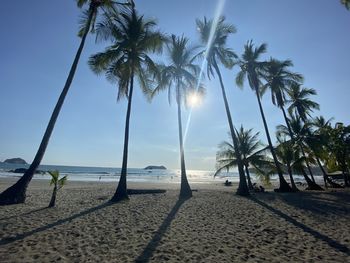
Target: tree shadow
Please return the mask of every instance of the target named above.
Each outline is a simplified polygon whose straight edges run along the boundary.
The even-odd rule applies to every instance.
[[[333,196],[337,199],[330,199],[326,197],[324,193],[305,192],[297,195],[279,195],[279,199],[280,198],[286,203],[299,209],[306,210],[311,212],[322,216],[326,216],[332,214],[343,216],[349,213],[349,203],[344,198],[349,197],[346,195],[340,196],[341,192]]]
[[[102,204],[95,207],[93,207],[78,213],[68,217],[46,225],[35,229],[30,231],[25,232],[21,234],[17,234],[16,236],[12,237],[5,238],[1,240],[0,241],[0,246],[6,245],[13,242],[20,240],[21,240],[34,234],[39,233],[54,227],[61,225],[65,223],[94,212],[98,210],[102,209],[111,205],[114,203],[108,202]]]
[[[329,215],[333,215],[344,216],[349,214],[350,206],[350,193],[346,192],[325,192],[305,191],[301,191],[296,194],[280,193],[255,193],[256,196],[259,196],[259,199],[266,202],[280,200],[289,205],[302,210],[310,212],[319,216],[325,217]]]
[[[255,197],[251,196],[249,199],[256,203],[265,208],[274,214],[279,216],[284,219],[288,222],[301,229],[305,232],[312,235],[314,237],[326,243],[331,247],[339,251],[348,255],[350,255],[350,251],[348,247],[325,235],[320,233],[304,224],[299,222],[298,221],[279,210],[263,202]]]
[[[177,213],[180,208],[185,202],[185,201],[189,199],[181,198],[183,199],[178,199],[178,200],[175,205],[167,216],[162,223],[154,235],[151,240],[144,249],[142,253],[135,259],[135,263],[145,263],[149,262],[160,242],[163,236],[169,227],[172,221],[175,217]]]
[[[325,194],[336,197],[337,199],[338,200],[342,202],[349,203],[350,203],[350,193],[346,191],[332,191],[330,192],[326,192]]]
[[[6,217],[0,218],[0,220],[6,220],[14,218],[28,215],[38,212],[48,209],[48,207],[44,207],[37,209],[18,215],[15,215]]]

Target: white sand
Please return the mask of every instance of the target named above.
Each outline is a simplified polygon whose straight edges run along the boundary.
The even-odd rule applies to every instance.
[[[106,203],[114,192],[116,185],[104,183],[85,183],[71,182],[58,193],[57,208],[46,209],[50,199],[51,191],[47,181],[34,180],[30,185],[26,204],[6,206],[0,207],[0,262],[185,262],[350,262],[350,192],[342,190],[335,192],[307,192],[295,194],[261,193],[250,199],[234,196],[232,187],[225,187],[219,184],[214,185],[204,184],[191,186],[197,189],[192,198],[184,202],[177,201],[178,185],[131,184],[130,188],[164,188],[169,189],[166,194],[130,196],[130,200],[115,204]],[[0,179],[0,191],[11,185],[12,181]]]

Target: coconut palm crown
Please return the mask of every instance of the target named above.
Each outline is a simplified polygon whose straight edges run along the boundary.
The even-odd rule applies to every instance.
[[[238,140],[239,144],[239,154],[241,154],[241,158],[244,165],[248,182],[248,186],[251,191],[253,188],[249,171],[249,167],[252,167],[259,172],[264,173],[265,168],[270,165],[270,161],[266,157],[266,148],[259,139],[259,132],[253,134],[253,129],[246,130],[242,125],[239,130],[236,130]],[[214,177],[218,175],[221,171],[230,169],[237,166],[237,154],[231,142],[225,141],[219,144],[219,150],[216,155],[217,169],[214,175]]]
[[[309,88],[305,88],[301,87],[301,84],[297,83],[293,83],[288,91],[288,95],[289,97],[288,101],[290,104],[289,108],[288,106],[288,111],[297,115],[305,122],[306,122],[308,117],[310,117],[312,112],[315,110],[319,110],[319,104],[315,102],[308,98],[309,96],[317,94],[315,89]]]

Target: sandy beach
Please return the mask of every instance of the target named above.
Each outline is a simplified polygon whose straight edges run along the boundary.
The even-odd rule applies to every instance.
[[[345,190],[318,192],[304,192],[296,194],[284,194],[271,192],[254,194],[250,199],[233,195],[234,187],[226,187],[220,184],[204,184],[192,185],[192,189],[197,189],[192,198],[185,201],[178,201],[178,185],[146,184],[135,183],[129,184],[129,188],[140,189],[162,188],[168,191],[164,194],[132,195],[129,200],[115,204],[107,203],[115,189],[115,184],[105,183],[69,182],[58,194],[57,207],[47,209],[51,191],[46,180],[34,180],[30,185],[26,204],[0,207],[0,262],[170,262],[350,262],[350,192]],[[1,191],[11,184],[13,180],[1,179],[0,184]]]

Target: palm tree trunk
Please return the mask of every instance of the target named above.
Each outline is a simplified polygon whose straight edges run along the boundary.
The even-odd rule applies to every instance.
[[[319,158],[318,158],[316,154],[315,153],[316,160],[322,172],[325,186],[326,189],[327,187],[327,182],[328,176],[321,163]]]
[[[290,179],[292,189],[294,190],[292,191],[299,191],[295,184],[293,176],[291,167],[289,163],[287,163],[287,168]]]
[[[214,63],[214,67],[219,78],[222,92],[222,94],[224,101],[225,108],[229,125],[230,131],[232,138],[235,152],[237,153],[237,163],[239,174],[240,182],[239,180],[239,185],[237,191],[237,195],[247,196],[249,195],[249,191],[246,180],[244,172],[243,165],[241,158],[236,135],[232,120],[232,119],[228,103],[224,86],[221,74],[218,66],[215,60]]]
[[[323,191],[324,189],[320,186],[312,181],[307,175],[303,167],[301,170],[301,171],[308,186],[306,189],[306,190],[310,190]]]
[[[248,184],[248,186],[249,190],[253,190],[254,189],[252,184],[249,170],[247,165],[245,165],[244,164],[246,173]]]
[[[267,138],[271,153],[273,157],[274,162],[276,167],[279,178],[280,184],[280,186],[278,190],[280,192],[292,192],[292,188],[289,186],[284,177],[276,156],[271,140],[267,124],[261,102],[259,92],[257,87],[255,87],[255,91],[257,98],[261,115],[261,116],[263,120],[264,127]]]
[[[52,195],[50,202],[48,207],[53,207],[55,206],[57,191],[57,185],[55,184]]]
[[[192,191],[188,182],[186,174],[185,162],[184,153],[183,138],[182,131],[182,127],[181,106],[181,101],[179,97],[179,90],[177,90],[177,101],[178,121],[179,134],[180,152],[181,172],[181,177],[180,198],[184,198],[184,199],[192,197]]]
[[[68,76],[66,82],[62,91],[52,114],[38,150],[33,161],[28,169],[24,174],[14,185],[10,187],[0,194],[0,205],[7,205],[11,204],[24,203],[26,198],[26,190],[36,170],[40,164],[45,153],[48,144],[57,119],[64,101],[74,77],[75,73],[85,42],[87,35],[89,31],[93,15],[96,11],[96,6],[91,5],[89,11],[89,15],[85,31],[82,37],[81,42],[76,54]]]
[[[303,157],[306,158],[305,161],[306,165],[310,175],[311,175],[312,180],[315,184],[315,181],[310,165],[306,157],[305,153],[304,148],[301,143],[299,145],[302,152]]]
[[[349,179],[347,173],[347,167],[346,162],[345,160],[346,156],[343,156],[342,167],[342,172],[344,181],[344,185],[347,187],[349,187],[350,186]]]
[[[123,157],[121,173],[119,182],[115,193],[111,200],[111,202],[117,202],[121,200],[128,199],[127,188],[127,179],[126,181],[127,173],[128,149],[129,135],[129,129],[131,110],[133,92],[134,82],[134,69],[132,68],[131,76],[130,81],[130,87],[128,99],[128,104],[126,116],[125,132],[124,139],[124,144]]]
[[[295,143],[293,133],[292,131],[286,114],[285,110],[283,106],[280,107],[283,113],[284,119],[287,126],[290,137],[293,144]],[[294,182],[293,173],[292,175],[292,170],[289,164],[288,165],[288,171],[291,181],[292,189],[298,191],[298,189],[295,184]],[[307,158],[304,155],[305,159]]]

